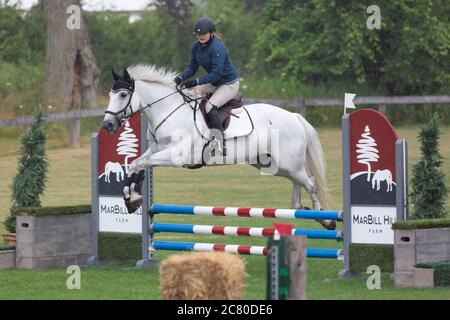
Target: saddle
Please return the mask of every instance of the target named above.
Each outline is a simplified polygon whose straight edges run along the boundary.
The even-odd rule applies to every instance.
[[[218,106],[219,118],[222,124],[224,130],[226,130],[230,123],[230,116],[239,117],[232,113],[232,109],[236,109],[237,108],[242,107],[243,103],[242,102],[242,96],[239,92],[237,95],[227,102],[222,106]],[[201,101],[199,107],[202,113],[206,123],[211,130],[211,126],[209,122],[207,117],[205,108],[207,102],[212,95],[212,93],[208,93]]]

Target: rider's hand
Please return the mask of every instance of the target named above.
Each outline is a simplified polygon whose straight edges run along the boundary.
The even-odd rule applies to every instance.
[[[184,82],[184,87],[186,88],[190,88],[194,87],[198,85],[198,80],[196,79],[192,80],[191,80]]]
[[[181,77],[182,76],[177,76],[174,80],[174,81],[177,86],[181,84],[183,80]]]

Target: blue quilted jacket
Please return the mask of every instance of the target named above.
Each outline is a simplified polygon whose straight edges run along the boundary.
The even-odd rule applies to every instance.
[[[202,44],[198,41],[194,42],[191,51],[190,63],[180,76],[184,81],[194,75],[200,65],[206,70],[207,74],[199,77],[197,79],[199,85],[209,83],[217,87],[218,86],[234,82],[238,79],[237,73],[230,60],[227,53],[227,49],[221,41],[215,37],[212,37],[211,40],[204,44]]]

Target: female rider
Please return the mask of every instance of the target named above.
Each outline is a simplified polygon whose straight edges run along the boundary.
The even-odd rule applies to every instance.
[[[215,24],[210,18],[204,17],[197,20],[194,27],[193,34],[197,36],[197,41],[194,42],[191,49],[190,62],[187,68],[179,75],[174,80],[177,86],[183,83],[185,88],[192,88],[198,86],[196,90],[199,96],[204,96],[208,93],[213,93],[206,105],[206,113],[209,121],[212,127],[220,131],[221,135],[221,139],[217,139],[219,143],[218,152],[225,156],[226,154],[226,147],[222,124],[219,119],[218,109],[235,96],[239,90],[239,82],[237,73],[228,56],[226,48],[215,32]],[[192,80],[187,80],[195,74],[200,65],[207,71],[207,74],[196,78]]]

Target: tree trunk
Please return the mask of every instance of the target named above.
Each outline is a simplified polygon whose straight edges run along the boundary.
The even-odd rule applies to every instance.
[[[89,39],[84,20],[81,14],[80,0],[42,0],[43,9],[47,19],[47,43],[44,88],[44,99],[46,103],[64,111],[79,110],[83,107],[96,108],[97,104],[96,87],[97,89],[99,71],[96,64],[94,56],[90,48]],[[69,120],[70,137],[69,141],[72,146],[79,147],[80,119]]]

